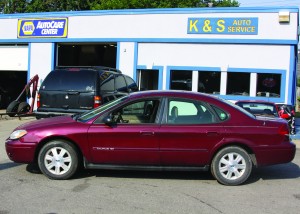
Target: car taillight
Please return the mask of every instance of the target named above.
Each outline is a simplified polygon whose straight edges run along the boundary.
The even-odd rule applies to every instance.
[[[96,108],[100,106],[101,104],[101,97],[99,96],[94,96],[94,108]]]
[[[290,140],[289,132],[289,128],[287,124],[283,124],[279,129],[279,134],[285,137],[285,140],[288,141]]]
[[[279,130],[279,134],[282,135],[289,135],[289,130],[288,126],[284,124],[284,125],[281,126]]]
[[[37,94],[37,108],[41,107],[40,106],[40,94]]]

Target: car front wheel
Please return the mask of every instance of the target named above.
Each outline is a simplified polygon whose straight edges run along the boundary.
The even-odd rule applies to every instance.
[[[213,159],[211,166],[211,172],[213,176],[217,179],[217,181],[225,185],[229,185],[231,186],[238,185],[243,183],[247,180],[251,173],[252,169],[252,162],[250,157],[248,153],[243,149],[239,147],[234,146],[230,146],[222,149],[217,153]]]
[[[67,141],[63,140],[54,140],[44,145],[40,151],[38,157],[38,164],[40,169],[44,175],[51,179],[62,180],[67,179],[74,175],[78,168],[78,154],[75,147]]]

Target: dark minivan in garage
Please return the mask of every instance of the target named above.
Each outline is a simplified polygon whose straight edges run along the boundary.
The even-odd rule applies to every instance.
[[[54,71],[50,72],[43,82],[39,90],[37,98],[37,118],[53,116],[74,113],[80,113],[97,107],[104,103],[111,101],[119,97],[138,90],[138,88],[134,80],[117,69],[105,67],[94,67],[57,67]]]

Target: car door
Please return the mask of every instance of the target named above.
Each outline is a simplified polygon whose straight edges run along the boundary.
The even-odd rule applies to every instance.
[[[93,124],[88,131],[88,138],[91,150],[90,150],[92,157],[94,163],[103,164],[151,165],[155,165],[159,164],[159,147],[157,133],[160,125],[157,122],[157,114],[160,103],[159,99],[141,100],[127,104],[113,111],[108,113],[112,120],[113,121],[111,125],[103,124],[102,119],[97,123]]]
[[[160,130],[159,139],[161,159],[161,164],[164,165],[191,166],[201,166],[209,163],[209,153],[211,148],[222,140],[224,135],[224,129],[221,123],[219,122],[218,117],[212,108],[205,103],[197,101],[185,99],[169,99],[166,103],[165,117]]]

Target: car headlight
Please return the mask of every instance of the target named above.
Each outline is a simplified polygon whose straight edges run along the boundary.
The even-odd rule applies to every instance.
[[[25,130],[17,130],[13,132],[12,132],[9,138],[12,140],[18,139],[22,137],[27,134],[27,131]]]

